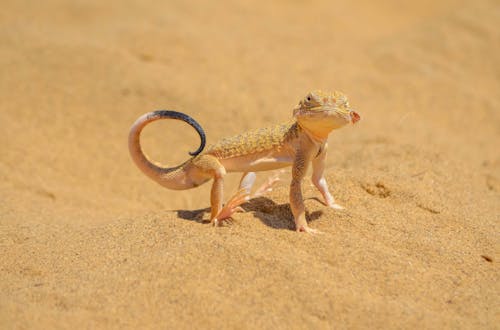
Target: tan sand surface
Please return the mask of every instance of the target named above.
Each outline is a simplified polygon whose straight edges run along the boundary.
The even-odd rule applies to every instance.
[[[101,328],[466,328],[498,329],[500,322],[499,246],[500,193],[500,5],[498,1],[286,1],[226,1],[49,1],[2,0],[0,21],[0,329]],[[294,233],[288,202],[289,169],[273,193],[251,201],[230,227],[214,228],[200,220],[208,218],[209,184],[189,191],[168,191],[146,178],[130,161],[126,141],[129,127],[140,114],[157,109],[173,109],[191,114],[206,129],[209,144],[224,136],[290,119],[292,107],[311,89],[342,90],[362,116],[362,122],[332,133],[327,174],[337,201],[346,207],[345,211],[329,210],[315,199],[320,196],[307,179],[304,185],[309,224],[325,233],[316,236]],[[152,158],[170,165],[181,163],[198,144],[196,133],[180,122],[156,122],[144,130],[143,147]],[[226,196],[235,191],[238,175],[228,175]]]

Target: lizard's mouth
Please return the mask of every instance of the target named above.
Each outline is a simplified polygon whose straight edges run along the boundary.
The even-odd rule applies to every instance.
[[[355,111],[351,109],[340,108],[335,106],[319,106],[317,107],[313,107],[306,110],[301,113],[304,115],[310,116],[311,118],[329,116],[340,116],[348,122],[352,122],[354,124],[358,122],[362,117]]]
[[[304,111],[304,114],[313,115],[321,115],[337,113],[347,115],[349,111],[345,112],[336,107],[332,106],[318,106],[316,107],[312,107]]]

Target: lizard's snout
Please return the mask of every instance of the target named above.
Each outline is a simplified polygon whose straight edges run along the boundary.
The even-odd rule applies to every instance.
[[[361,119],[360,115],[356,112],[352,110],[351,109],[350,115],[352,124],[353,123],[354,124],[360,120]]]

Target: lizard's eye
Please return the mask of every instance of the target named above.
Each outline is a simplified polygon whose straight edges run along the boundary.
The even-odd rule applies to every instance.
[[[312,96],[307,96],[306,99],[307,102],[310,102],[312,98],[310,97]]]

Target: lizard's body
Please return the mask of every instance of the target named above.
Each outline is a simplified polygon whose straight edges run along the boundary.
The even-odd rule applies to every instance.
[[[228,172],[252,172],[272,170],[288,166],[292,164],[295,151],[295,146],[300,128],[296,123],[288,123],[265,128],[253,130],[231,137],[223,139],[209,149],[206,153],[215,156],[221,163]]]
[[[248,173],[271,170],[292,166],[292,180],[290,190],[290,203],[297,231],[313,231],[307,226],[301,188],[301,182],[307,170],[309,163],[313,163],[313,182],[322,194],[326,204],[331,207],[338,208],[329,192],[323,175],[326,156],[328,134],[334,129],[359,120],[359,115],[350,109],[345,96],[339,92],[327,93],[318,91],[310,93],[294,110],[295,122],[277,125],[272,127],[253,130],[231,137],[222,139],[203,153],[199,153],[204,145],[204,134],[198,124],[191,118],[183,114],[170,111],[158,111],[145,114],[134,123],[129,134],[129,149],[134,161],[143,172],[158,183],[170,189],[187,189],[196,187],[214,178],[211,193],[211,220],[215,223],[232,214],[235,208],[247,199],[240,196],[233,198],[224,209],[222,206],[223,192],[223,177],[228,172],[244,172],[242,183]],[[154,163],[148,160],[141,150],[139,139],[142,128],[151,122],[163,118],[181,119],[187,122],[197,130],[203,143],[193,157],[177,167],[169,168]]]

